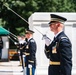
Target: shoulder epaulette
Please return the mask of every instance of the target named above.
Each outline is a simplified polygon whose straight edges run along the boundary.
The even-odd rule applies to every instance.
[[[63,39],[68,39],[68,37],[61,37],[59,41],[59,42]]]
[[[61,37],[61,39],[68,38],[66,37]]]
[[[33,39],[29,41],[31,42],[36,42],[33,40]]]

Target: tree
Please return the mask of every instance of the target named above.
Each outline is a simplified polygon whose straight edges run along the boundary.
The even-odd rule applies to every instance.
[[[6,1],[1,0],[0,3],[1,7],[0,12],[1,10],[0,14],[2,15],[0,15],[2,26],[6,28],[7,30],[9,27],[9,30],[17,35],[21,33],[22,31],[22,34],[24,30],[27,29],[28,29],[28,24],[25,22],[15,14],[6,8],[4,5],[5,4],[11,8],[11,9],[24,18],[25,18],[26,21],[28,21],[28,17],[35,11],[36,11],[37,7],[36,9],[36,3],[32,0],[26,0],[28,1],[22,0],[12,0],[14,1],[8,0],[4,0]]]
[[[46,1],[42,0],[34,0],[37,2],[39,10],[38,8],[39,13],[40,12],[75,12],[73,0],[68,1],[70,0],[44,0]]]
[[[28,19],[32,13],[37,12],[75,12],[76,10],[76,6],[75,5],[76,1],[74,0],[69,0],[71,1],[67,0],[0,0],[0,25],[7,29],[11,32],[16,35],[24,34],[25,29],[29,29],[28,28],[29,25],[19,17],[15,14],[9,10],[3,5],[6,5],[12,9],[14,11],[21,16],[27,21],[28,21]],[[12,41],[11,43],[13,43]]]
[[[24,18],[24,19],[28,21],[29,16],[33,13],[36,12],[75,12],[76,10],[75,4],[76,2],[75,0],[69,0],[71,1],[67,0],[44,0],[46,1],[42,0],[0,0],[0,8],[1,6],[0,11],[0,25],[1,25],[7,29],[8,29],[13,33],[16,35],[20,34],[21,33],[22,34],[26,28],[27,30],[28,28],[28,24],[21,19],[16,15],[5,7],[4,4],[6,4],[8,6],[18,14]]]

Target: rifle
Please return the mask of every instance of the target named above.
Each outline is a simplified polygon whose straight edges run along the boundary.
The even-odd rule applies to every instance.
[[[7,9],[11,11],[16,15],[19,17],[25,22],[29,25],[29,24],[23,17],[18,14],[13,10],[10,8],[5,4],[4,5],[6,8],[7,6]],[[48,38],[51,42],[51,39],[45,35],[37,29],[34,27],[41,35],[42,33],[42,36]]]

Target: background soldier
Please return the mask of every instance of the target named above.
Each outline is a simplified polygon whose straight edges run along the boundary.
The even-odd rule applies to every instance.
[[[64,25],[63,24],[67,19],[63,17],[53,14],[51,14],[51,20],[49,24],[50,28],[50,30],[54,32],[55,36],[53,41],[51,42],[52,41],[48,42],[50,41],[47,42],[47,41],[44,37],[45,41],[45,53],[47,57],[50,61],[48,71],[48,75],[71,75],[72,65],[72,49],[71,51],[72,47],[71,43],[69,39],[66,35],[63,30]]]
[[[22,64],[21,59],[20,47],[21,47],[21,36],[18,36],[18,41],[20,42],[16,43],[15,43],[17,47],[17,51],[19,56],[20,65],[19,66],[23,65]]]
[[[2,56],[2,54],[3,42],[1,35],[0,38],[0,60]]]
[[[25,75],[34,75],[35,74],[36,64],[36,43],[34,39],[33,40],[33,35],[34,31],[30,30],[27,30],[25,36],[27,39],[27,44],[25,49],[26,61],[25,60],[26,73]]]
[[[23,60],[23,53],[25,50],[26,43],[25,36],[23,35],[19,35],[21,36],[18,36],[19,43],[15,43],[15,44],[17,47],[17,51],[19,55],[20,66],[19,64],[20,67],[21,65],[24,70],[24,64],[23,66],[24,63]],[[23,71],[23,70],[21,71],[22,73]]]
[[[20,49],[20,55],[21,65],[23,69],[24,69],[23,60],[23,54],[25,47],[26,44],[25,37],[24,35],[21,35],[20,47],[19,51]],[[23,70],[21,71],[22,73],[23,71]]]

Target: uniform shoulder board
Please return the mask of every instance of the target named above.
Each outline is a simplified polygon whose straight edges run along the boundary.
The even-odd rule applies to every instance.
[[[59,46],[60,41],[63,39],[68,39],[68,37],[61,37],[58,43]]]
[[[64,38],[69,39],[66,37],[61,37],[61,39],[66,39]]]
[[[63,39],[68,39],[68,37],[61,37],[59,41],[59,42]]]
[[[36,42],[33,40],[33,39],[29,41],[31,42]]]

